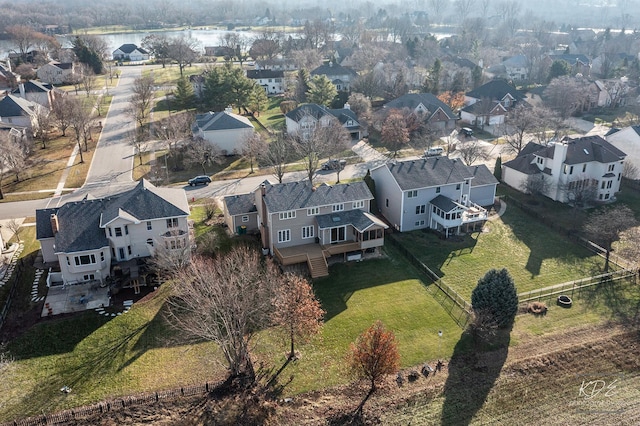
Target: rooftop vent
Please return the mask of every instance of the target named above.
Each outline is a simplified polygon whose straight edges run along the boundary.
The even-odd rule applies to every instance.
[[[583,148],[584,153],[587,155],[589,155],[589,151],[585,148]]]
[[[340,222],[341,220],[342,219],[338,216],[332,216],[332,222]]]

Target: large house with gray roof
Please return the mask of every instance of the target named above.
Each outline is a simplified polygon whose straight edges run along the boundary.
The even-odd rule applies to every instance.
[[[82,201],[69,202],[59,207],[36,210],[36,237],[39,241],[44,262],[59,265],[59,272],[51,275],[65,284],[71,284],[94,281],[102,282],[111,276],[115,267],[132,261],[135,266],[137,260],[152,255],[159,244],[167,250],[182,250],[190,246],[187,218],[190,210],[184,190],[173,188],[159,188],[142,179],[133,189],[107,198],[93,199],[86,197]]]
[[[329,125],[332,119],[336,119],[349,133],[353,140],[361,140],[364,130],[359,122],[356,114],[350,108],[347,102],[342,109],[330,109],[322,105],[314,104],[304,104],[285,114],[285,122],[288,135],[297,136],[304,140],[308,138],[315,127],[319,125],[325,127]]]
[[[489,125],[499,125],[504,123],[507,112],[520,103],[526,103],[524,94],[503,80],[497,79],[489,82],[465,94],[465,106],[460,113],[460,118],[463,122],[478,126]]]
[[[431,93],[411,93],[402,96],[385,104],[384,109],[397,109],[401,110],[406,108],[419,116],[424,117],[428,124],[434,128],[442,130],[453,130],[456,126],[457,115],[452,112],[451,108]]]
[[[35,103],[23,98],[9,94],[0,100],[0,122],[19,126],[27,128],[33,128],[35,121],[36,109],[37,107]]]
[[[129,43],[121,45],[120,47],[113,51],[113,60],[116,61],[121,60],[138,61],[142,61],[149,60],[150,54],[145,49],[134,44]]]
[[[333,62],[329,62],[318,67],[311,71],[310,74],[312,77],[322,75],[326,76],[331,81],[338,91],[346,91],[350,90],[351,83],[356,79],[358,75],[356,71]]]
[[[223,201],[226,216],[230,216],[235,233],[260,232],[264,253],[270,253],[283,265],[306,263],[313,278],[328,275],[327,259],[333,256],[341,256],[345,259],[360,258],[365,251],[373,251],[384,244],[384,230],[389,227],[382,221],[370,213],[370,203],[373,197],[367,185],[362,181],[344,184],[312,186],[308,181],[275,184],[265,181],[251,194],[225,197]]]
[[[529,142],[516,158],[503,164],[502,179],[504,183],[520,191],[531,191],[535,189],[553,200],[563,202],[588,202],[593,200],[584,198],[592,198],[600,202],[610,202],[615,200],[615,193],[619,191],[626,154],[599,136],[587,136],[574,139],[567,137],[557,142],[545,146]]]
[[[246,117],[232,113],[229,107],[225,111],[217,112],[209,112],[196,115],[195,121],[192,126],[193,136],[202,138],[221,149],[224,154],[231,155],[241,151],[244,143],[254,132],[254,127]]]
[[[442,156],[421,159],[386,163],[371,170],[371,176],[375,182],[377,204],[380,211],[391,225],[398,231],[402,232],[420,229],[433,229],[442,233],[445,237],[482,228],[488,217],[488,211],[484,206],[493,205],[498,181],[485,165],[467,166],[461,161]]]

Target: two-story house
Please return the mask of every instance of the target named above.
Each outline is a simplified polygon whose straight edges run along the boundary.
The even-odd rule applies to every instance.
[[[253,70],[247,70],[247,78],[255,81],[259,86],[263,87],[267,95],[274,95],[283,94],[285,90],[285,84],[284,71],[280,70],[274,70],[257,69]]]
[[[231,155],[241,151],[244,143],[250,136],[254,134],[254,127],[248,118],[233,113],[230,107],[221,112],[209,112],[201,114],[197,114],[192,127],[194,137],[201,137],[213,145],[219,147],[225,155]]]
[[[133,189],[107,198],[95,199],[86,198],[80,201],[69,202],[59,207],[36,210],[36,237],[39,241],[44,262],[58,264],[60,271],[52,278],[70,284],[92,281],[103,281],[112,275],[113,268],[117,265],[153,255],[155,247],[160,244],[168,250],[184,249],[190,246],[187,218],[190,211],[184,189],[158,188],[142,179]]]
[[[74,66],[73,62],[64,62],[52,61],[39,67],[36,72],[38,79],[45,83],[54,84],[61,84],[73,81],[74,70]]]
[[[626,154],[599,136],[586,136],[575,139],[567,138],[545,146],[529,142],[516,158],[503,164],[502,181],[508,185],[521,191],[531,187],[528,181],[537,180],[541,183],[535,186],[544,195],[554,200],[565,203],[574,201],[587,191],[591,192],[589,196],[600,202],[612,202],[615,198],[615,193],[619,191]]]
[[[112,55],[114,61],[123,60],[135,61],[136,62],[149,60],[150,54],[145,49],[134,44],[128,43],[130,44],[124,44],[115,50],[114,50]]]
[[[346,91],[350,90],[350,86],[357,76],[356,71],[332,62],[327,63],[329,64],[324,64],[316,68],[310,72],[311,76],[325,75],[334,85],[338,91]]]
[[[370,212],[370,203],[373,197],[367,185],[362,181],[344,184],[312,186],[308,181],[275,184],[265,181],[253,192],[253,204],[248,196],[232,196],[224,198],[225,214],[234,217],[232,224],[244,223],[233,230],[259,231],[264,252],[271,254],[283,265],[306,263],[313,278],[328,275],[327,259],[333,256],[341,256],[347,260],[361,257],[363,251],[373,251],[384,244],[384,231],[388,226]]]
[[[525,102],[525,96],[514,87],[510,85],[504,80],[493,80],[465,94],[465,106],[460,113],[460,118],[463,122],[478,126],[487,125],[499,125],[505,123],[505,118],[509,110],[513,108],[516,104]]]
[[[0,100],[0,122],[1,122],[31,129],[35,123],[35,116],[37,107],[35,103],[20,97],[12,95],[7,95]]]
[[[357,115],[350,108],[347,102],[342,109],[330,109],[322,105],[314,104],[304,104],[285,114],[285,120],[287,132],[289,135],[301,137],[303,139],[307,138],[316,126],[328,126],[332,120],[337,120],[349,133],[353,140],[360,140],[363,135],[364,128],[359,123]]]
[[[436,230],[447,236],[480,229],[488,218],[488,210],[482,206],[493,205],[498,181],[485,165],[466,166],[462,161],[441,156],[414,160],[386,163],[371,170],[371,177],[375,180],[376,196],[378,207],[389,223],[397,230],[401,232],[427,228]]]
[[[402,96],[385,104],[384,109],[397,109],[401,110],[407,108],[419,117],[423,117],[432,128],[443,130],[455,130],[457,117],[453,112],[451,108],[431,93],[411,93]]]
[[[48,109],[51,108],[56,96],[56,89],[50,84],[32,80],[24,83],[20,83],[16,89],[11,93],[14,95],[40,105]],[[58,91],[58,95],[63,93]]]

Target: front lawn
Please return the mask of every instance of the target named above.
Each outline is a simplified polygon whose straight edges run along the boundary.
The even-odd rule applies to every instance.
[[[483,232],[442,241],[433,233],[421,231],[399,234],[398,238],[423,262],[442,277],[443,281],[457,291],[461,296],[470,302],[471,293],[477,282],[487,271],[493,268],[500,269],[506,267],[514,278],[518,293],[599,274],[602,270],[603,260],[586,249],[577,245],[528,216],[520,210],[509,205],[503,217],[487,223]]]

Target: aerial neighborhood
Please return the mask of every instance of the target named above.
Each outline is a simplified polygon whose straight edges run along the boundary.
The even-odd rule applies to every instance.
[[[0,5],[0,53],[0,425],[134,424],[285,424],[520,424],[554,418],[552,424],[637,424],[640,378],[637,351],[640,260],[640,36],[636,4],[585,1],[577,7],[542,0],[534,7],[523,0],[501,2],[439,1],[384,6],[369,2],[285,5],[250,1],[232,5],[146,0],[131,5],[111,0],[89,5],[63,0],[42,14],[35,5]]]

